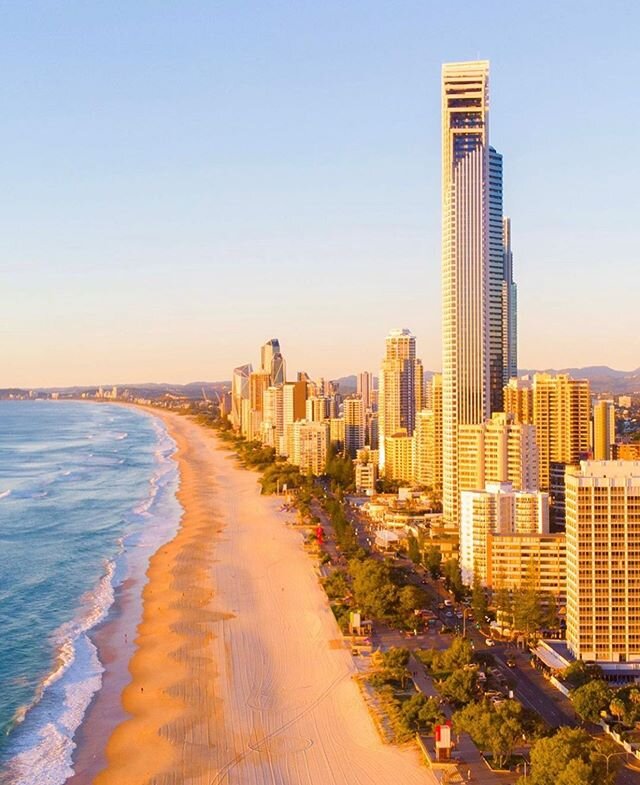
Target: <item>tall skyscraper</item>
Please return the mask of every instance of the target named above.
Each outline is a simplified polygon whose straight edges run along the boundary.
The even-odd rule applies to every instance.
[[[286,381],[286,369],[285,362],[280,350],[279,342],[277,338],[272,338],[265,343],[261,348],[261,370],[270,374],[270,383],[275,386],[282,384]]]
[[[386,339],[386,353],[381,365],[379,380],[378,419],[379,463],[382,474],[385,464],[385,438],[394,435],[404,428],[407,436],[412,436],[415,425],[416,403],[416,349],[415,336],[407,329],[391,330]]]
[[[443,512],[446,525],[457,527],[459,522],[458,453],[458,429],[460,424],[481,424],[490,414],[489,361],[489,197],[488,93],[489,65],[487,61],[444,64],[442,75],[442,219],[443,383]]]
[[[515,291],[512,275],[512,257],[510,247],[510,226],[503,216],[503,156],[489,145],[489,62],[445,63],[442,74],[442,154],[443,158],[442,197],[443,405],[443,508],[445,523],[456,527],[459,522],[459,497],[457,457],[458,426],[481,424],[492,412],[503,411],[503,389],[516,364],[515,349],[516,344]]]

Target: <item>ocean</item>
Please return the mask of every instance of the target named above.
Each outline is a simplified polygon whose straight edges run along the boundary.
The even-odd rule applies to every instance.
[[[143,575],[150,555],[176,531],[181,511],[175,496],[178,480],[177,467],[171,456],[175,448],[161,421],[143,412],[115,405],[78,402],[0,401],[0,700],[0,783],[15,785],[61,785],[72,773],[73,738],[94,695],[101,687],[103,669],[91,632],[107,617],[118,587],[133,574]]]

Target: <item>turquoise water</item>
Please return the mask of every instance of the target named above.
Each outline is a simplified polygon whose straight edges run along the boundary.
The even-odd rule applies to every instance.
[[[113,601],[114,589],[135,569],[140,570],[140,554],[147,555],[174,531],[180,513],[175,497],[177,467],[170,459],[174,446],[160,421],[143,413],[115,405],[72,402],[0,401],[0,672],[0,782],[50,784],[62,783],[72,773],[71,760],[74,734],[94,693],[100,688],[102,669],[89,631],[104,618]]]

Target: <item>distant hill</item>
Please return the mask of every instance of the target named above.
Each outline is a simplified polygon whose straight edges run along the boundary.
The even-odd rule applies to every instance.
[[[560,373],[567,373],[574,378],[589,379],[592,391],[598,393],[627,394],[640,393],[640,368],[630,371],[621,371],[605,366],[589,366],[580,368],[546,369],[519,369],[519,375],[528,375],[541,371],[555,374]]]
[[[540,369],[519,369],[519,375],[529,375],[541,371],[554,374],[566,373],[575,378],[584,378],[589,379],[593,393],[630,394],[640,394],[640,367],[630,372],[613,369],[607,366],[588,366],[582,368]],[[203,393],[208,398],[216,399],[216,394],[231,387],[231,381],[195,381],[183,385],[177,384],[152,382],[115,385],[120,392],[127,390],[135,397],[155,399],[166,395],[184,397],[195,400],[203,398]],[[78,396],[84,393],[94,394],[98,388],[93,386],[35,388],[35,392],[45,394],[56,392],[63,396]],[[334,379],[340,386],[340,390],[343,395],[355,393],[357,385],[357,376],[353,374]],[[29,388],[0,388],[0,398],[26,396],[29,392]],[[434,372],[426,370],[424,375],[427,380],[431,378]],[[104,384],[103,389],[110,390],[113,385]]]

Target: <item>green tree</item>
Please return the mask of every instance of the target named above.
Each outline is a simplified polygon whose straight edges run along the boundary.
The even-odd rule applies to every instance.
[[[435,546],[431,545],[425,552],[423,558],[424,564],[432,579],[437,579],[441,573],[442,555],[439,549]]]
[[[448,677],[439,684],[439,690],[444,697],[456,704],[462,705],[473,701],[477,692],[477,671],[472,669],[457,669]]]
[[[445,667],[452,670],[461,668],[473,662],[473,650],[471,642],[467,639],[460,636],[455,636],[452,641],[448,649],[443,652],[443,662]]]
[[[472,605],[471,605],[475,621],[479,624],[485,623],[485,618],[487,614],[488,608],[485,591],[477,574],[474,574],[472,586]]]
[[[521,704],[516,701],[506,701],[495,706],[486,700],[480,703],[472,703],[454,714],[453,721],[458,732],[467,732],[478,746],[486,751],[490,751],[494,762],[499,767],[504,767],[517,744],[521,742],[524,731],[524,714]]]
[[[423,693],[416,693],[404,702],[402,706],[401,712],[407,724],[414,730],[424,730],[427,732],[432,732],[434,726],[443,720],[443,715],[439,707],[438,700],[432,697],[427,698]]]
[[[600,667],[595,664],[590,664],[586,663],[582,660],[576,660],[569,665],[563,672],[561,676],[563,682],[571,689],[575,689],[595,679],[603,680],[603,673]]]
[[[355,603],[362,610],[365,615],[375,619],[384,620],[392,620],[396,617],[397,611],[398,590],[391,578],[391,572],[389,567],[386,563],[368,559],[361,561],[352,559],[350,563],[350,571],[353,579],[352,586]]]
[[[612,692],[605,682],[601,680],[595,680],[575,689],[570,695],[571,701],[575,710],[583,719],[594,723],[600,721],[600,713],[609,707],[612,697]]]
[[[457,559],[448,559],[442,566],[442,573],[445,578],[445,584],[448,589],[451,590],[458,601],[464,596],[465,589],[462,580],[459,564]]]
[[[408,628],[412,629],[415,625],[416,619],[414,611],[423,607],[424,603],[424,593],[417,587],[413,585],[406,585],[398,590],[398,613],[401,620]]]
[[[606,761],[598,745],[584,729],[575,729],[562,727],[554,736],[540,739],[535,742],[531,750],[531,774],[527,785],[612,785],[615,778],[615,758],[610,761],[610,772],[607,776]]]
[[[327,595],[330,600],[345,598],[350,592],[350,588],[347,581],[346,573],[342,570],[336,570],[326,577],[323,581],[323,586]]]
[[[409,559],[416,565],[420,563],[421,557],[419,546],[417,539],[410,533],[408,536],[408,547],[407,551]]]
[[[514,626],[517,630],[527,633],[532,633],[541,627],[543,615],[542,596],[539,588],[539,570],[537,564],[530,559],[522,585],[514,592],[512,610],[513,614]]]

